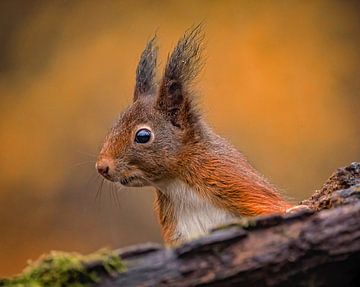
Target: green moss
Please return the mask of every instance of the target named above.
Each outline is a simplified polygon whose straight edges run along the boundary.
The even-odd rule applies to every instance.
[[[234,227],[241,227],[245,229],[253,227],[257,226],[256,225],[256,220],[249,218],[244,217],[235,220],[227,224],[218,226],[211,231],[215,231],[228,229]]]
[[[21,274],[11,279],[6,279],[0,280],[0,286],[9,287],[58,287],[67,286],[74,287],[87,286],[99,282],[100,278],[99,274],[95,270],[101,269],[106,273],[111,276],[125,271],[125,267],[118,255],[111,251],[106,249],[102,249],[87,256],[76,253],[69,253],[57,251],[53,251],[49,254],[44,255],[34,262],[30,262]],[[99,268],[93,268],[93,271],[89,271],[88,264],[99,266]]]

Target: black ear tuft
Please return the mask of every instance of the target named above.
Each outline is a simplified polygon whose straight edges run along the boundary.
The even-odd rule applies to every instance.
[[[202,24],[200,24],[186,31],[184,35],[179,41],[169,57],[166,65],[164,75],[160,87],[157,105],[160,110],[171,117],[170,121],[179,126],[183,126],[185,124],[178,122],[186,120],[185,116],[191,115],[191,111],[183,109],[191,109],[191,87],[192,83],[199,73],[203,65],[201,55],[204,35],[202,29]]]
[[[147,44],[141,56],[137,67],[136,74],[136,84],[134,93],[134,97],[133,101],[135,102],[140,96],[146,96],[152,93],[154,89],[155,85],[156,70],[157,60],[157,56],[158,48],[156,44],[156,34]]]

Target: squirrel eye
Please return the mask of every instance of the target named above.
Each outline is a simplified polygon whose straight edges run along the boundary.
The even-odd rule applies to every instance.
[[[135,142],[137,143],[141,143],[141,144],[149,142],[149,141],[151,138],[151,131],[147,129],[141,129],[136,133],[135,138]]]

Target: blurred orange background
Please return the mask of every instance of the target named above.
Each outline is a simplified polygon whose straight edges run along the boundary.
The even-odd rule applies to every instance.
[[[197,86],[201,96],[200,103],[205,117],[217,132],[228,139],[241,150],[257,168],[296,201],[307,197],[324,182],[335,168],[360,160],[360,91],[360,1],[167,1],[140,1],[0,1],[0,246],[0,277],[19,273],[29,258],[35,259],[42,253],[53,249],[86,253],[105,246],[116,248],[131,244],[149,241],[161,242],[158,224],[152,210],[153,193],[151,189],[133,189],[116,193],[107,183],[102,187],[100,199],[95,197],[101,181],[94,168],[95,159],[108,128],[121,110],[131,102],[135,70],[138,58],[147,40],[157,31],[161,47],[160,75],[168,54],[185,29],[204,20],[206,36],[206,65]]]

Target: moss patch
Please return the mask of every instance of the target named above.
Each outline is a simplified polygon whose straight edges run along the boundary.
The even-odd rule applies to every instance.
[[[227,224],[221,225],[218,226],[213,229],[212,228],[212,232],[221,230],[225,230],[234,227],[240,227],[246,229],[254,227],[256,227],[257,223],[257,222],[255,219],[243,217],[241,218],[239,218]]]
[[[30,261],[28,265],[21,274],[11,279],[4,279],[0,280],[0,286],[9,287],[46,287],[50,286],[55,287],[67,286],[74,287],[87,286],[99,282],[101,275],[108,275],[112,276],[125,271],[125,267],[118,255],[111,251],[106,249],[102,249],[87,256],[76,253],[69,253],[58,251],[53,251],[49,254],[44,255],[34,262]]]

